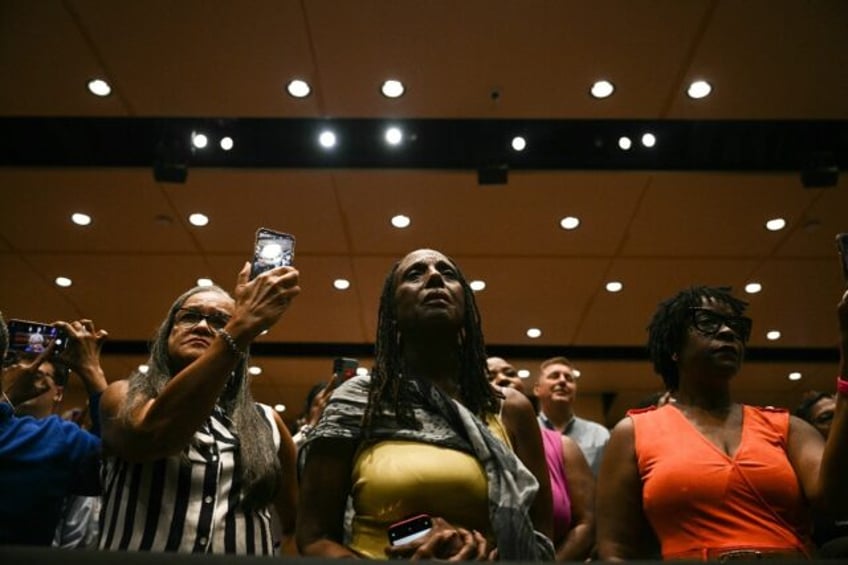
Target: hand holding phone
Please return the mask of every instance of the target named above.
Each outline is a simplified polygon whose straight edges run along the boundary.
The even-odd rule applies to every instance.
[[[334,360],[333,369],[333,375],[334,379],[340,382],[343,382],[351,378],[356,375],[356,372],[359,366],[358,360],[350,358],[341,357]]]
[[[67,337],[64,331],[54,325],[18,319],[10,319],[7,324],[9,335],[9,350],[17,353],[37,355],[44,351],[53,343],[53,354],[58,355],[65,349]]]
[[[295,237],[289,234],[259,227],[256,234],[250,278],[251,280],[263,272],[282,266],[292,266],[294,259]]]

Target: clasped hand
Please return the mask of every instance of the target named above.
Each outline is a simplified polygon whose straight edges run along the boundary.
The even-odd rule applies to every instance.
[[[385,551],[387,556],[391,559],[431,559],[451,561],[464,561],[468,560],[491,561],[497,559],[497,549],[490,546],[488,540],[478,531],[453,526],[443,519],[435,516],[432,520],[432,529],[428,534],[408,544],[387,547]]]

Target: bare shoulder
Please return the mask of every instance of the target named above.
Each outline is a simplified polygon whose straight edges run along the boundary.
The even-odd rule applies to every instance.
[[[504,396],[503,405],[504,412],[508,411],[513,414],[527,413],[528,411],[535,416],[535,413],[532,405],[527,397],[522,393],[510,388],[504,388],[500,390]]]
[[[100,404],[102,412],[112,415],[116,414],[125,401],[129,388],[129,381],[124,379],[116,381],[108,385],[102,395]]]

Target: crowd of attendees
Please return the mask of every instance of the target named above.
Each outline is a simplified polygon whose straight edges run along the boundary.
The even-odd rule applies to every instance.
[[[811,391],[794,411],[734,402],[730,384],[740,371],[751,329],[745,303],[722,287],[689,287],[659,304],[649,326],[649,356],[665,388],[610,429],[575,414],[580,371],[565,356],[543,361],[530,391],[509,360],[487,356],[475,296],[454,260],[435,250],[419,249],[400,259],[387,274],[380,299],[374,365],[368,374],[316,385],[308,396],[300,428],[293,435],[274,410],[253,400],[246,369],[252,340],[279,321],[300,290],[298,270],[281,266],[251,279],[249,263],[241,270],[232,293],[218,287],[196,287],[179,296],[167,311],[151,344],[148,369],[108,382],[99,361],[106,332],[87,319],[54,323],[67,337],[61,355],[53,342],[34,354],[9,351],[9,332],[0,315],[0,386],[0,544],[131,551],[408,559],[558,561],[645,559],[709,560],[848,557],[848,451],[839,447],[848,443],[848,380],[837,377],[837,394]],[[87,423],[60,418],[63,389],[69,377],[80,378],[88,394]],[[848,291],[836,307],[840,349],[839,375],[845,375],[848,358]]]

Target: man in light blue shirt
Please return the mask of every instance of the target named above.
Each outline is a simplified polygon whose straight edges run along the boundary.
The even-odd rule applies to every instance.
[[[566,357],[554,357],[543,362],[540,367],[540,372],[534,386],[534,393],[539,403],[539,421],[544,427],[557,430],[574,440],[581,448],[596,478],[604,451],[610,436],[609,430],[601,424],[577,417],[574,413],[573,406],[576,396],[579,373]]]

